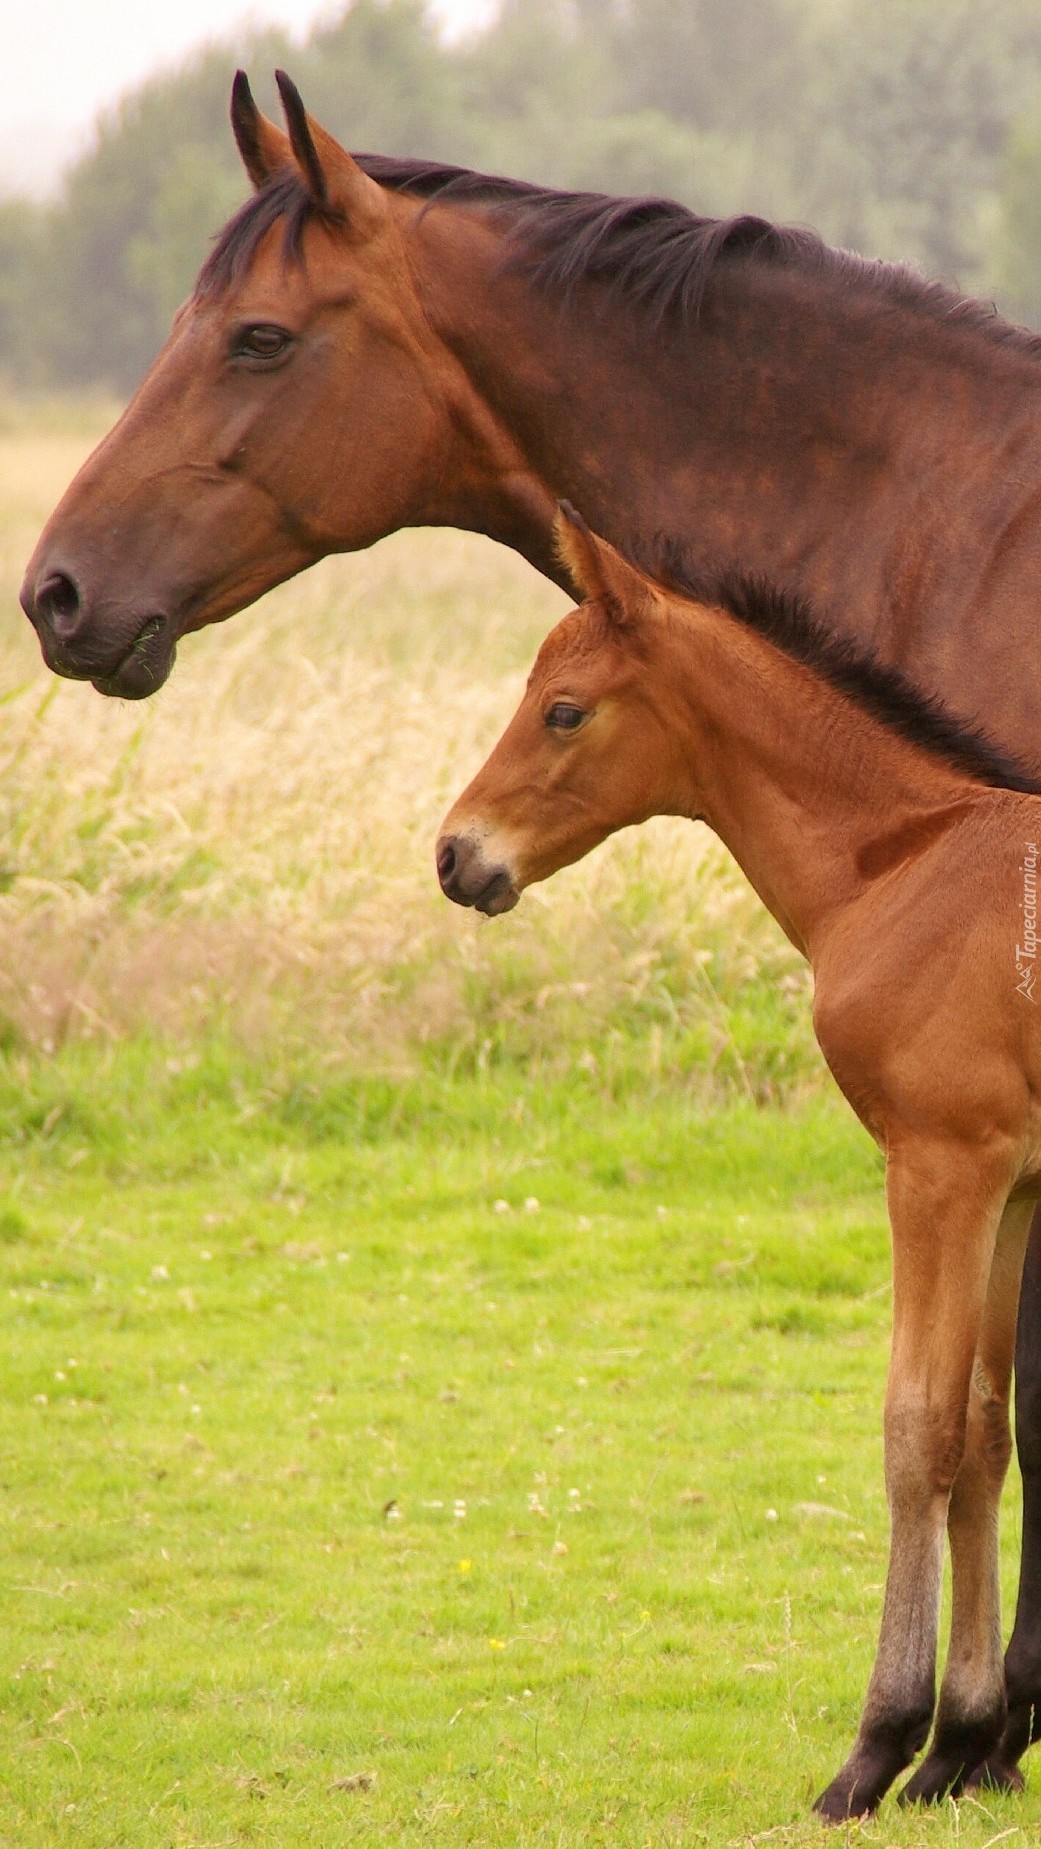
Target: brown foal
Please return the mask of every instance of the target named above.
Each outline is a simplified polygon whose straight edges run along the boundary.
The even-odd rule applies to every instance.
[[[870,1813],[925,1742],[936,1707],[932,1747],[903,1796],[926,1800],[957,1792],[1000,1737],[1005,1717],[997,1561],[997,1509],[1010,1451],[1008,1404],[1023,1256],[1033,1202],[1041,1191],[1041,979],[1037,985],[1036,885],[1041,809],[1034,787],[972,733],[868,658],[838,647],[802,610],[753,585],[719,587],[709,602],[658,587],[570,514],[560,522],[561,553],[588,601],[561,621],[541,648],[520,708],[486,763],[446,818],[437,848],[439,878],[448,897],[493,915],[512,908],[524,888],[579,858],[614,831],[662,812],[705,820],[720,835],[816,976],[815,1032],[837,1083],[884,1152],[893,1243],[894,1333],[885,1411],[885,1465],[892,1540],[879,1645],[855,1746],[816,1806],[829,1820]],[[952,1549],[953,1599],[950,1645],[937,1707],[934,1690],[944,1529]]]

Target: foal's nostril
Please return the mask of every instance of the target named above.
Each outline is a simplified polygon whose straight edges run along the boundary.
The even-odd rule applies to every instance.
[[[68,640],[80,627],[82,608],[79,592],[73,580],[62,572],[50,572],[42,579],[36,589],[35,603],[37,616],[58,640]]]
[[[442,843],[439,847],[437,855],[437,870],[440,881],[443,887],[449,882],[457,867],[457,855],[453,841],[449,840]]]

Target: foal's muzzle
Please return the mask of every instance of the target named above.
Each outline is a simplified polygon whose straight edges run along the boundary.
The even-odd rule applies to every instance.
[[[444,835],[438,842],[436,856],[438,876],[445,895],[457,904],[472,907],[489,916],[499,915],[512,909],[518,903],[520,895],[514,885],[508,869],[503,865],[491,865],[484,860],[478,843],[471,837],[459,835]]]

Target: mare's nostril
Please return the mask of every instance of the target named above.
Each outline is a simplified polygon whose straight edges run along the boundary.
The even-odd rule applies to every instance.
[[[437,869],[440,882],[444,886],[451,878],[456,869],[457,863],[457,856],[454,844],[450,839],[440,845],[437,856]]]
[[[44,624],[58,640],[67,640],[75,634],[81,623],[82,607],[79,592],[73,580],[62,572],[51,572],[44,577],[37,587],[35,601],[37,614]]]

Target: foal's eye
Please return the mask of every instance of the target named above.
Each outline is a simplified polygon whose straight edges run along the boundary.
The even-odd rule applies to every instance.
[[[544,724],[553,729],[572,731],[578,728],[588,716],[585,710],[569,702],[555,702],[544,715]]]
[[[236,335],[232,351],[235,357],[264,361],[272,361],[282,356],[291,345],[291,337],[283,328],[270,324],[259,324],[242,328]]]

